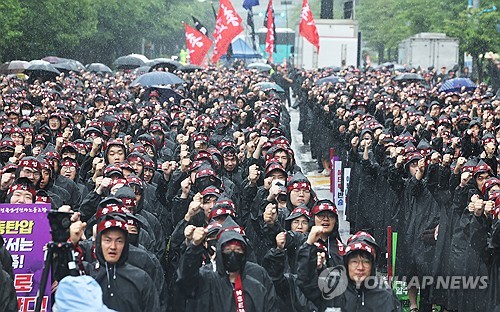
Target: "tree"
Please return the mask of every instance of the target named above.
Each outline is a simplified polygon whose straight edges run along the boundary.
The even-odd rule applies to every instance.
[[[496,28],[500,15],[498,11],[487,12],[483,9],[476,9],[464,10],[455,18],[446,21],[446,27],[447,33],[460,39],[460,47],[462,51],[471,53],[473,60],[473,76],[478,78],[478,81],[483,81],[483,68],[486,52],[500,50],[500,37]]]
[[[20,4],[18,0],[2,0],[0,3],[0,34],[2,34],[0,37],[0,59],[2,58],[7,50],[9,50],[10,42],[19,38],[22,34],[19,28],[22,19],[25,13],[25,11]]]
[[[378,52],[378,62],[381,63],[385,61],[385,50],[389,48],[397,48],[399,42],[409,34],[409,28],[407,24],[404,20],[403,7],[397,2],[400,0],[374,0],[370,1],[361,1],[356,10],[357,17],[359,21],[360,28],[364,38],[368,45]]]
[[[69,0],[45,0],[37,1],[23,0],[20,4],[25,13],[22,22],[18,25],[17,30],[21,35],[15,39],[8,40],[10,49],[5,53],[8,58],[33,59],[40,58],[52,54],[59,54],[70,55],[79,45],[82,40],[95,34],[97,24],[96,15],[92,0],[81,0],[77,1]]]

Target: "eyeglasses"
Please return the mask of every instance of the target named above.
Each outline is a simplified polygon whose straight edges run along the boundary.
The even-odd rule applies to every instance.
[[[72,172],[76,171],[76,168],[74,167],[69,167],[63,166],[61,169],[61,171],[67,171]]]
[[[35,177],[39,177],[41,176],[40,172],[36,171],[32,171],[26,168],[23,168],[22,171],[26,177],[30,177],[31,176]]]
[[[325,220],[323,219],[330,220],[335,218],[333,214],[329,213],[319,213],[314,216],[320,220]]]
[[[361,264],[362,267],[366,267],[370,265],[371,265],[371,261],[369,259],[365,259],[363,258],[361,259],[353,259],[349,260],[348,265],[351,266],[356,267],[356,268]]]
[[[308,221],[302,220],[294,220],[292,221],[292,225],[293,225],[297,227],[300,225],[300,226],[305,227],[308,225]]]

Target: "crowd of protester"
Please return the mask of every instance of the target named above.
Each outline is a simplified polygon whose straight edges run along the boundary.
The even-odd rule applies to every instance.
[[[481,289],[420,287],[420,311],[430,311],[437,304],[451,311],[498,311],[500,181],[497,177],[500,134],[500,100],[484,85],[455,92],[438,92],[444,78],[423,71],[424,81],[394,79],[397,73],[388,68],[361,70],[349,67],[335,73],[330,69],[306,71],[278,66],[271,76],[236,64],[230,68],[208,68],[187,73],[176,72],[185,83],[167,88],[130,86],[136,75],[131,72],[102,73],[70,72],[48,81],[2,76],[1,86],[0,203],[50,203],[53,209],[73,212],[70,236],[80,273],[94,278],[70,281],[54,278],[53,287],[57,311],[71,311],[77,299],[90,305],[89,293],[78,297],[78,288],[70,289],[72,282],[86,289],[98,286],[96,306],[118,311],[324,311],[334,306],[346,311],[401,311],[401,304],[383,278],[386,271],[386,227],[390,225],[398,232],[396,273],[398,277],[453,276],[488,276],[488,287]],[[296,161],[291,145],[290,106],[300,111],[299,130],[323,174],[329,175],[329,150],[331,146],[352,171],[346,213],[352,236],[344,242],[339,233],[339,212],[332,201],[318,197]],[[332,298],[325,289],[324,269],[345,266],[346,290]],[[12,283],[11,259],[4,246],[0,250],[4,286]],[[10,287],[2,287],[0,299],[5,311],[17,311],[15,294]],[[277,82],[291,94],[254,86],[269,80]],[[412,311],[417,311],[417,286],[408,289]],[[341,78],[340,82],[320,84],[316,80],[335,74]]]

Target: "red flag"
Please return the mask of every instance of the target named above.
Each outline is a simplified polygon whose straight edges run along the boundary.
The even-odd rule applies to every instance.
[[[201,65],[211,46],[213,42],[209,38],[201,33],[201,32],[185,23],[184,22],[185,27],[186,41],[186,46],[188,50],[190,59],[190,63],[196,65]]]
[[[231,0],[221,0],[217,17],[215,29],[213,34],[215,45],[213,52],[212,58],[212,62],[216,63],[219,59],[227,50],[231,42],[237,35],[243,31],[242,22],[241,18],[234,9],[230,1]]]
[[[267,10],[267,23],[266,27],[267,29],[266,42],[266,46],[265,51],[269,54],[269,58],[272,62],[272,57],[274,49],[275,41],[274,24],[274,20],[273,7],[272,0],[269,0],[269,2]]]
[[[319,50],[319,36],[314,20],[312,13],[309,6],[308,0],[303,0],[303,3],[301,13],[301,19],[299,29],[301,35]]]

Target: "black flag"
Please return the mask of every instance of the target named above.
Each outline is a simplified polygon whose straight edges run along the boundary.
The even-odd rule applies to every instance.
[[[206,27],[202,24],[201,23],[198,19],[193,16],[192,17],[194,24],[195,28],[199,31],[204,35],[208,37],[208,31]]]
[[[253,17],[253,12],[251,7],[248,11],[247,20],[247,25],[251,28],[251,32],[252,44],[254,50],[257,51],[256,40],[255,27]]]

